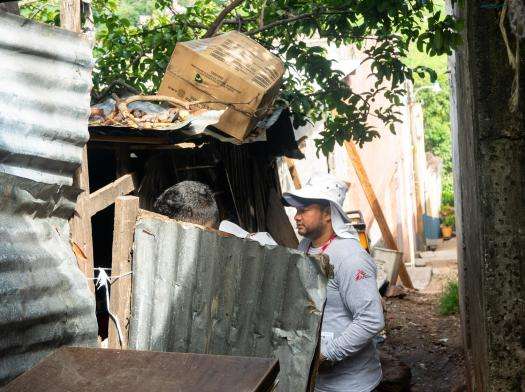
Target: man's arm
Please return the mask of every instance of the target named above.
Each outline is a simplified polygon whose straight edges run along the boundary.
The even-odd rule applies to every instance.
[[[353,320],[340,336],[328,343],[323,354],[329,361],[340,361],[355,354],[371,341],[371,339],[383,329],[384,325],[383,311],[380,296],[378,292],[374,268],[365,260],[369,256],[363,252],[342,263],[336,272],[336,277],[339,287],[339,291],[342,301],[346,307],[353,315]]]

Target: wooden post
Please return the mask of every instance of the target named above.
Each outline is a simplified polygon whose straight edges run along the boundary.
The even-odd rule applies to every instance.
[[[76,208],[73,216],[70,220],[71,240],[75,244],[80,248],[85,256],[77,259],[80,268],[87,278],[92,278],[94,275],[94,265],[93,250],[92,235],[91,216],[89,210],[89,183],[87,153],[87,147],[84,147],[81,167],[76,171],[74,179],[74,185],[80,188],[82,192],[77,199]],[[94,293],[94,280],[88,279],[88,285]]]
[[[118,196],[115,202],[115,212],[112,253],[112,276],[117,276],[132,272],[132,263],[131,256],[136,218],[139,210],[139,198],[134,196]],[[132,277],[129,275],[114,281],[111,287],[110,309],[118,318],[123,335],[122,347],[120,346],[116,327],[110,319],[109,329],[109,348],[127,348],[129,322],[131,311],[131,305]]]
[[[76,32],[78,33],[81,32],[81,7],[80,0],[62,0],[60,10],[60,19],[61,27],[64,29]]]
[[[412,144],[412,152],[415,194],[416,214],[415,220],[416,226],[416,246],[417,250],[425,250],[426,248],[423,217],[424,211],[423,203],[424,197],[424,176],[423,172],[424,168],[421,164],[421,154],[424,154],[424,144],[423,135],[418,135],[418,128],[416,122],[416,102],[410,97],[408,105],[410,129],[410,133]]]
[[[76,257],[80,268],[87,278],[93,278],[94,274],[94,267],[91,220],[88,208],[89,186],[89,175],[87,157],[87,146],[84,146],[81,166],[74,175],[74,185],[80,188],[82,192],[77,199],[76,209],[74,215],[70,221],[71,239],[74,244],[79,247],[85,257]],[[64,29],[79,33],[81,30],[80,5],[80,0],[62,0],[60,13],[61,27]],[[94,293],[94,283],[92,279],[88,279],[88,285]]]
[[[296,168],[293,159],[285,157],[285,161],[287,165],[292,179],[295,187],[295,189],[301,189],[302,185]]]
[[[354,144],[350,142],[345,142],[345,146],[350,159],[355,169],[367,199],[370,205],[383,237],[386,247],[395,250],[399,250],[391,232],[378,200],[372,187],[365,169],[356,148]],[[402,283],[409,288],[413,288],[413,284],[404,264],[405,263],[401,263],[399,273]],[[395,277],[391,284],[396,284],[396,279]]]

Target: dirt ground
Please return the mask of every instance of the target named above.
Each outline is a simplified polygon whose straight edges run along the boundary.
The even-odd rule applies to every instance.
[[[428,266],[432,267],[433,274],[429,285],[423,290],[409,293],[403,298],[393,298],[387,299],[386,325],[387,337],[385,342],[381,346],[382,352],[400,360],[410,367],[412,377],[410,391],[431,391],[435,392],[462,391],[465,387],[464,363],[460,330],[459,315],[441,316],[438,311],[439,298],[447,282],[452,279],[457,279],[457,263],[455,253],[455,239],[445,242],[436,253],[429,258],[424,258]]]

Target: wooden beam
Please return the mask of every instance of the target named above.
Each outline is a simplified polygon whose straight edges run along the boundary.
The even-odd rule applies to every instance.
[[[94,281],[90,278],[94,278],[94,267],[93,250],[92,235],[91,216],[88,209],[89,187],[88,165],[87,156],[87,147],[84,146],[81,166],[74,175],[74,185],[80,188],[82,192],[78,197],[74,214],[70,221],[71,240],[73,243],[73,249],[75,249],[75,245],[79,248],[81,252],[75,252],[77,256],[77,261],[81,270],[88,279],[88,285],[94,293]],[[84,257],[78,257],[80,253]]]
[[[287,165],[292,179],[296,190],[301,189],[302,185],[296,168],[293,159],[285,157],[285,161]]]
[[[60,13],[60,23],[62,28],[68,30],[73,31],[79,33],[81,32],[81,7],[80,0],[61,0]]]
[[[117,198],[117,197],[129,194],[136,189],[136,182],[135,173],[124,175],[113,182],[94,192],[89,195],[89,215],[91,216],[113,204]]]
[[[170,145],[172,144],[169,138],[161,136],[150,136],[152,137],[144,136],[128,136],[98,135],[94,133],[90,135],[90,141],[106,142],[121,143],[130,143],[142,145],[144,144],[163,145]]]
[[[118,276],[126,274],[132,271],[132,260],[131,256],[134,237],[135,224],[139,209],[139,198],[134,196],[118,196],[115,202],[115,211],[112,254],[112,276]],[[111,287],[110,308],[112,312],[116,315],[119,321],[123,336],[122,346],[120,347],[117,330],[113,322],[110,319],[109,332],[109,348],[118,348],[127,349],[129,322],[131,311],[132,276],[128,275],[113,282]]]
[[[372,187],[365,169],[363,165],[357,150],[354,144],[350,142],[345,142],[345,146],[350,159],[354,167],[361,184],[366,197],[370,205],[381,232],[386,247],[395,250],[399,250],[389,227],[378,200]],[[403,284],[409,288],[413,288],[413,284],[404,264],[405,263],[401,263],[399,271],[399,275]],[[396,278],[395,276],[391,284],[396,284]]]

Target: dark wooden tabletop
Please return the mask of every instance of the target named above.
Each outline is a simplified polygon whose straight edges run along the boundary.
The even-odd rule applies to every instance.
[[[85,391],[124,392],[146,391],[205,392],[234,391],[239,392],[265,392],[271,390],[279,371],[278,361],[273,359],[207,355],[180,353],[167,353],[143,351],[63,347],[44,359],[34,367],[14,380],[6,386],[5,392],[23,391],[32,392],[81,392]]]

